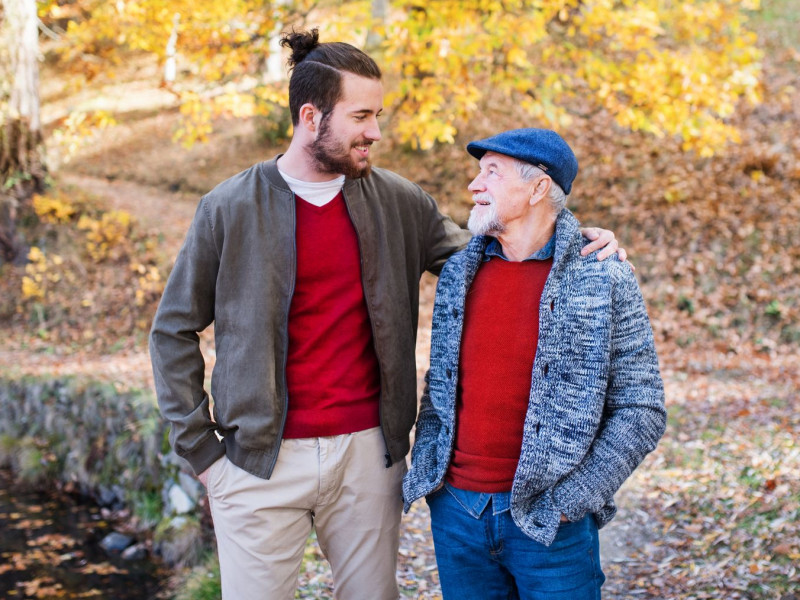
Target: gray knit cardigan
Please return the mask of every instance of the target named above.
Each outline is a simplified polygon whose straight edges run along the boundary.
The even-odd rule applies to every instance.
[[[583,258],[579,253],[585,241],[574,216],[566,209],[561,212],[556,223],[556,245],[553,264],[541,297],[538,341],[520,457],[511,492],[511,511],[514,521],[530,538],[549,546],[557,534],[561,513],[574,522],[591,512],[601,528],[617,513],[612,496],[662,437],[666,423],[663,388],[652,332],[643,299],[630,265],[613,258],[600,262],[594,254]],[[428,494],[442,482],[452,456],[460,347],[466,293],[484,257],[484,251],[490,238],[480,235],[448,260],[438,282],[433,317],[430,365],[416,427],[411,467],[402,484],[406,512],[414,500]]]

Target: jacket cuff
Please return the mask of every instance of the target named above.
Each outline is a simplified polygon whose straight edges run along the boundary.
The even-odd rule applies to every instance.
[[[219,440],[214,432],[210,432],[210,435],[190,453],[182,457],[190,464],[196,476],[201,474],[220,458],[226,454],[225,444]]]
[[[550,546],[556,537],[560,524],[560,513],[554,504],[552,489],[547,489],[538,497],[530,507],[514,505],[512,498],[512,517],[520,516],[522,522],[515,521],[526,534],[536,541],[546,546]]]

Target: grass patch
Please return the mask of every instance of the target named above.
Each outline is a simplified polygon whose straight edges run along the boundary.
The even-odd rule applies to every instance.
[[[221,590],[219,564],[215,554],[210,554],[204,559],[202,563],[187,573],[180,586],[180,589],[173,600],[219,600],[221,597]]]
[[[781,47],[800,49],[800,2],[796,0],[762,0],[760,9],[751,16],[753,25],[762,37]]]

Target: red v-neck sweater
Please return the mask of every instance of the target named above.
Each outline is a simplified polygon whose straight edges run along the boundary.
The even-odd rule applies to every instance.
[[[377,426],[379,421],[380,373],[362,284],[360,253],[357,235],[340,192],[332,201],[320,208],[296,197],[296,232],[297,266],[295,288],[290,307],[288,324],[289,348],[286,368],[289,402],[283,438],[322,437],[355,432]]]
[[[460,353],[454,452],[446,480],[457,488],[489,493],[510,491],[521,451],[524,424],[531,389],[532,371],[539,336],[539,305],[543,289],[552,264],[552,259],[508,262],[500,258],[493,258],[481,265],[469,289],[466,300]]]

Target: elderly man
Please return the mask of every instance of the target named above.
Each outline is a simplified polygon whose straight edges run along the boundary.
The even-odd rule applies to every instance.
[[[652,333],[642,296],[629,264],[614,260],[602,262],[580,255],[584,244],[576,218],[564,207],[579,165],[571,149],[556,132],[539,129],[518,129],[468,144],[467,151],[480,161],[480,172],[469,186],[475,203],[467,225],[475,236],[465,249],[450,257],[439,278],[433,318],[430,367],[416,427],[411,469],[404,479],[405,511],[414,500],[426,495],[444,598],[569,600],[598,599],[605,578],[598,560],[598,530],[615,516],[614,493],[660,439],[665,429],[664,395]]]

